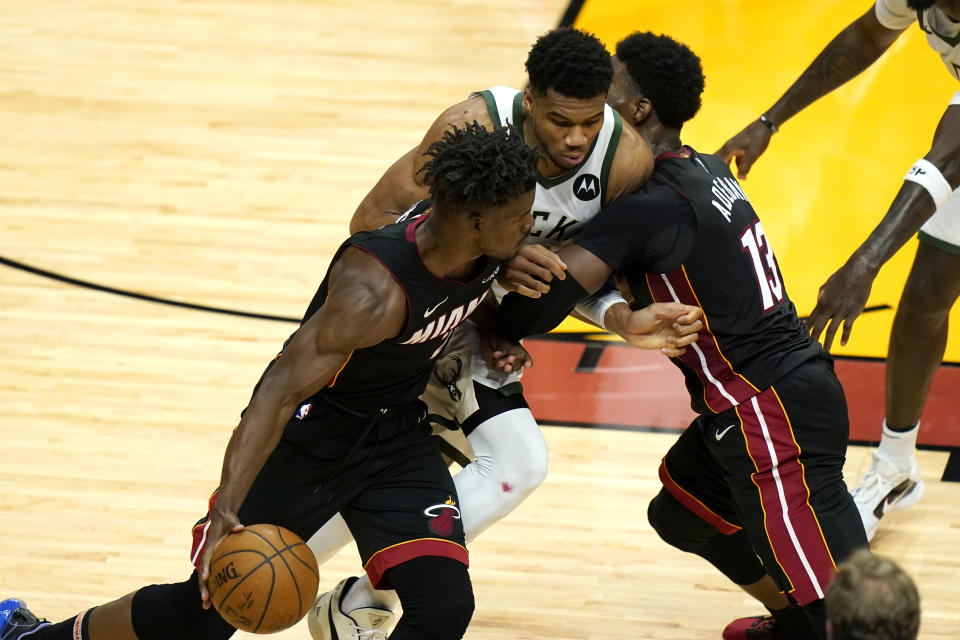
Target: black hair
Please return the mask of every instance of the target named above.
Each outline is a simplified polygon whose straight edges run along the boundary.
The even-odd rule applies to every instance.
[[[918,10],[923,10],[928,9],[934,6],[936,0],[907,0],[907,4],[911,9]]]
[[[530,88],[539,96],[551,89],[564,96],[576,99],[586,99],[607,94],[613,73],[610,55],[602,42],[592,34],[568,27],[562,27],[546,33],[538,39],[530,49],[525,65],[527,70]]]
[[[700,59],[686,46],[665,35],[656,35],[651,32],[635,32],[619,42],[616,48],[616,55],[625,65],[641,94],[650,100],[661,123],[670,128],[681,128],[683,124],[694,116],[701,106],[701,96],[705,82]]]
[[[496,127],[490,131],[475,121],[461,128],[453,126],[443,134],[442,138],[431,145],[425,153],[430,158],[420,170],[439,209],[454,209],[464,211],[476,211],[505,205],[508,201],[519,197],[533,189],[536,184],[538,151],[526,144],[520,131],[511,127]]]

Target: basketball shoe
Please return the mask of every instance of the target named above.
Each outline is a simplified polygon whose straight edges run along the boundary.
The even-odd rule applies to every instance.
[[[914,505],[921,499],[924,492],[924,483],[915,457],[910,457],[909,468],[904,468],[877,451],[873,451],[870,467],[851,493],[862,518],[868,541],[874,537],[880,520],[885,514],[893,511],[905,509]]]
[[[38,619],[27,607],[23,601],[15,598],[0,601],[0,640],[16,640],[20,638],[26,633],[50,624],[45,620]]]
[[[388,633],[396,621],[396,616],[392,611],[373,607],[356,609],[346,613],[342,611],[340,605],[343,595],[357,579],[355,576],[342,580],[332,591],[319,595],[307,616],[309,632],[314,640],[386,640]]]
[[[722,633],[723,640],[779,640],[781,636],[778,624],[772,615],[741,618],[736,620],[726,626]]]

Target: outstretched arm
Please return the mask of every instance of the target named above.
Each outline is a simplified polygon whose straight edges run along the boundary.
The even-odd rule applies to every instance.
[[[817,304],[807,321],[814,339],[818,339],[825,328],[824,345],[828,351],[842,322],[841,346],[847,343],[855,321],[862,311],[868,299],[873,282],[879,270],[947,199],[957,196],[950,194],[960,183],[960,103],[948,107],[937,128],[932,147],[925,157],[911,168],[904,183],[884,217],[867,238],[840,269],[832,275],[820,289]]]
[[[744,179],[754,163],[766,149],[774,132],[788,120],[821,97],[839,87],[865,70],[885,52],[903,31],[885,27],[878,19],[875,7],[871,6],[862,16],[849,25],[835,37],[787,91],[760,117],[724,144],[715,154],[728,163],[735,158],[738,170],[738,178]]]
[[[545,333],[559,324],[577,304],[600,289],[613,273],[611,267],[588,250],[576,244],[562,249],[559,254],[568,267],[568,276],[565,280],[555,283],[550,292],[537,301],[511,294],[503,298],[498,317],[499,328],[506,338],[516,340],[531,335]],[[632,313],[625,303],[619,303],[606,312],[604,320],[607,327],[635,346],[648,349],[659,349],[671,356],[682,354],[684,347],[697,339],[701,313],[698,308],[676,303],[656,303]]]
[[[300,402],[319,391],[329,382],[355,349],[371,346],[398,334],[406,320],[406,303],[402,292],[379,261],[358,250],[349,248],[332,268],[329,296],[320,309],[302,325],[276,362],[266,373],[230,440],[224,457],[218,498],[212,513],[204,552],[198,565],[201,595],[206,609],[210,604],[206,583],[209,573],[209,559],[220,540],[231,532],[242,528],[237,513],[258,473],[281,438],[284,428]]]

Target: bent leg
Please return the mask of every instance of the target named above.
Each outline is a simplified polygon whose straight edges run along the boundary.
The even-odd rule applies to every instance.
[[[520,395],[509,398],[497,397],[501,392],[477,384],[477,397],[481,407],[495,402],[506,409],[488,417],[471,429],[466,426],[468,440],[473,450],[474,460],[453,477],[463,510],[465,536],[468,542],[511,512],[543,482],[547,474],[548,458],[547,446],[539,427]]]

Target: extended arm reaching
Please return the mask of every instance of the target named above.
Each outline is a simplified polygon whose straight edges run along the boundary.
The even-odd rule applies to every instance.
[[[910,169],[901,188],[883,219],[840,269],[832,275],[820,289],[817,304],[807,321],[813,337],[817,340],[825,329],[824,345],[829,351],[838,328],[843,324],[841,345],[845,345],[849,338],[854,322],[863,310],[869,296],[873,281],[880,269],[946,200],[956,196],[951,193],[960,185],[960,103],[948,107],[937,128],[930,151]]]
[[[795,82],[766,112],[723,145],[715,154],[728,163],[735,158],[740,179],[744,179],[754,163],[766,149],[774,132],[789,119],[820,98],[836,89],[865,70],[885,52],[903,31],[886,28],[878,19],[875,7],[871,6],[864,14],[844,29],[834,38]]]

